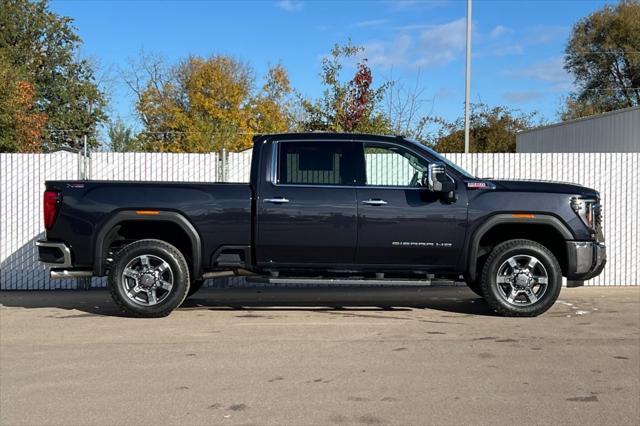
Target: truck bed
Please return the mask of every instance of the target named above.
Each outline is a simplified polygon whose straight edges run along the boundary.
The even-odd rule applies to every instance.
[[[47,239],[52,240],[58,239],[67,241],[71,246],[76,267],[91,267],[93,263],[93,242],[103,225],[115,214],[122,211],[151,211],[155,209],[179,213],[189,221],[201,236],[202,241],[203,267],[208,268],[211,262],[211,255],[222,245],[235,245],[242,246],[251,244],[251,214],[252,192],[250,184],[219,183],[175,182],[103,181],[46,181],[45,185],[47,190],[58,190],[62,195],[61,207],[54,225],[47,233]]]

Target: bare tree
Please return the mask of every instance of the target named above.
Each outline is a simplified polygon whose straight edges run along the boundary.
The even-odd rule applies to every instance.
[[[140,102],[144,93],[152,86],[157,93],[161,93],[163,88],[170,78],[170,73],[165,58],[156,53],[150,53],[141,49],[137,58],[128,58],[128,68],[121,71],[122,79],[136,97],[136,103]],[[139,119],[146,128],[149,124],[149,118],[138,112]]]
[[[401,80],[393,79],[392,73],[388,80],[388,88],[384,98],[386,113],[390,121],[393,133],[410,137],[418,141],[423,142],[427,141],[427,131],[428,121],[426,117],[430,116],[432,112],[435,98],[427,98],[425,95],[425,89],[422,83],[420,70],[418,72],[412,84],[408,85]],[[425,107],[431,105],[429,113],[425,114]]]

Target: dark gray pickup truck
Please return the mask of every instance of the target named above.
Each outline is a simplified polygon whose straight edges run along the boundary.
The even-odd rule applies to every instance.
[[[276,282],[316,283],[328,280],[335,284],[417,281],[428,277],[464,278],[471,289],[483,297],[500,315],[535,316],[547,310],[557,299],[564,275],[571,282],[589,279],[601,273],[606,260],[599,192],[573,184],[526,181],[506,181],[476,178],[428,148],[401,137],[354,134],[311,134],[264,135],[254,138],[250,183],[163,183],[103,181],[47,181],[44,196],[46,239],[37,242],[40,260],[50,266],[52,278],[108,276],[113,299],[128,313],[139,316],[165,316],[201,287],[203,279],[227,275],[248,275]]]

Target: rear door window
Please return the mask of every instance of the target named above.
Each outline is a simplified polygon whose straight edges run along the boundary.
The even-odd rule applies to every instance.
[[[348,186],[356,185],[363,176],[362,163],[357,154],[358,149],[362,152],[361,144],[350,142],[316,141],[318,142],[278,142],[278,172],[277,183],[288,185],[315,185]]]

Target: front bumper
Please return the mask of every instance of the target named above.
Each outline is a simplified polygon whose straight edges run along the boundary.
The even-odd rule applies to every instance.
[[[567,274],[567,280],[582,281],[590,279],[600,274],[606,263],[606,247],[604,243],[592,241],[568,241],[567,246],[568,267]]]

